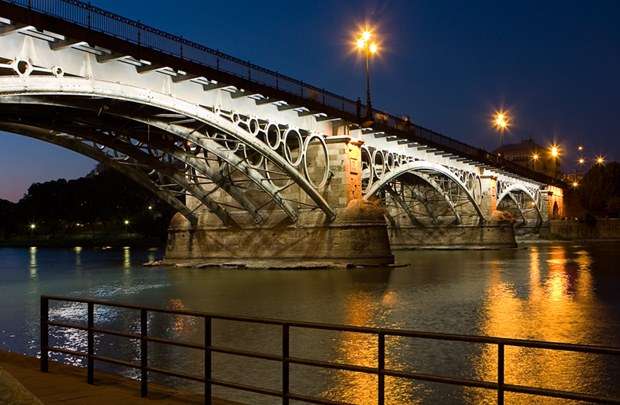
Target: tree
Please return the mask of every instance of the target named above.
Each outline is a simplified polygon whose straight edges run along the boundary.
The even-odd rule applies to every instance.
[[[620,163],[614,162],[603,165],[596,165],[591,168],[582,179],[579,191],[579,199],[586,212],[598,216],[607,216],[616,217],[620,216]]]

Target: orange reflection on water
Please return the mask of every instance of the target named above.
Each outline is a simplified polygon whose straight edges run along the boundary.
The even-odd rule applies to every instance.
[[[332,382],[327,386],[331,387],[322,394],[323,398],[328,398],[349,403],[362,404],[376,403],[377,393],[377,377],[369,374],[352,372],[337,372],[333,374]],[[338,363],[362,365],[376,368],[378,346],[376,336],[348,333],[340,333],[338,337],[338,346],[336,350],[336,358]],[[376,298],[373,295],[361,292],[356,292],[348,296],[344,307],[346,324],[357,325],[367,325],[373,316],[371,309]]]
[[[172,329],[176,332],[177,336],[184,335],[191,335],[195,329],[196,323],[196,318],[194,317],[175,315],[170,315],[173,316],[173,322]],[[180,299],[169,299],[168,307],[173,310],[185,310],[186,308],[182,300]]]
[[[592,259],[587,251],[578,251],[576,257],[568,257],[566,246],[560,245],[550,249],[547,258],[535,247],[530,247],[529,280],[529,294],[520,293],[514,286],[522,275],[513,273],[493,263],[490,270],[488,294],[484,304],[485,317],[481,326],[482,335],[578,343],[591,342],[589,322],[594,313],[590,304],[593,300],[591,267]],[[586,391],[599,373],[599,367],[592,355],[508,347],[506,351],[505,379],[507,383],[568,390]],[[497,347],[485,346],[477,362],[477,375],[482,379],[494,382],[497,378]]]

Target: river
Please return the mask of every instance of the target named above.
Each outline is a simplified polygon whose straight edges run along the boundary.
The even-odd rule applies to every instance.
[[[254,270],[142,267],[142,263],[160,256],[161,251],[126,248],[109,250],[28,248],[24,249],[0,248],[0,345],[2,349],[32,355],[38,355],[39,297],[43,294],[77,296],[162,307],[285,319],[556,341],[620,346],[620,243],[539,243],[502,251],[397,251],[397,262],[407,267],[345,270]],[[510,348],[506,350],[506,382],[620,396],[620,359],[611,359],[606,356]],[[497,373],[496,350],[494,346],[391,338],[386,341],[387,367],[494,381]],[[362,404],[376,402],[376,377],[356,373],[323,371],[308,367],[292,366],[291,385],[294,392]],[[330,332],[292,333],[291,354],[295,356],[376,366],[376,342],[365,336]],[[391,403],[495,403],[495,392],[386,378],[386,391]],[[277,329],[228,323],[214,322],[214,344],[277,354],[281,347]],[[227,355],[214,355],[215,377],[279,389],[280,366],[263,361],[248,361]],[[201,376],[202,355],[193,349],[174,349],[153,343],[149,360],[155,365]],[[202,341],[202,323],[187,317],[157,316],[150,320],[150,330],[159,336],[197,343]],[[96,312],[97,326],[136,331],[140,324],[134,312],[99,308]],[[121,338],[97,338],[97,353],[132,360],[139,352],[139,346]],[[51,342],[84,352],[87,338],[81,332],[53,329]],[[49,312],[54,319],[75,319],[86,316],[82,304],[54,304]],[[269,398],[216,388],[215,394],[246,403],[279,403]],[[534,399],[525,395],[507,394],[507,403],[531,403]],[[199,385],[152,376],[157,380],[199,391]],[[79,359],[63,358],[67,361],[82,365]],[[135,376],[132,371],[118,369],[126,375]],[[552,403],[556,401],[535,399],[537,403]]]

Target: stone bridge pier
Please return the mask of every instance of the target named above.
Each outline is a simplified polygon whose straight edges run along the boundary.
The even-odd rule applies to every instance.
[[[350,136],[334,136],[325,138],[327,160],[323,148],[312,145],[307,149],[309,178],[319,186],[319,191],[334,211],[335,217],[330,219],[320,210],[313,208],[306,195],[286,179],[273,179],[274,183],[283,188],[288,187],[281,193],[284,199],[297,202],[298,221],[292,223],[272,201],[260,199],[260,195],[255,196],[257,205],[267,204],[262,211],[266,217],[260,225],[255,224],[252,217],[244,210],[233,213],[240,227],[224,227],[217,217],[195,200],[190,203],[190,207],[198,207],[198,224],[194,227],[182,215],[176,215],[171,222],[165,260],[172,262],[217,263],[241,263],[262,266],[278,266],[297,267],[330,265],[377,265],[393,263],[384,210],[378,203],[366,201],[362,198],[361,175],[361,142],[352,140]],[[227,202],[233,206],[234,202],[229,198]],[[329,164],[329,171],[325,170],[325,164]]]

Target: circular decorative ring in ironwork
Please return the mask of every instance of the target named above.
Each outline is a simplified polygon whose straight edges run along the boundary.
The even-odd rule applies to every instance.
[[[385,167],[386,165],[384,152],[378,149],[375,149],[372,154],[372,159],[373,173],[376,179],[380,179],[386,172]],[[379,158],[381,162],[379,166],[377,163],[377,159]]]
[[[247,128],[250,133],[255,136],[257,136],[260,130],[260,128],[259,121],[255,118],[251,118],[246,121]]]
[[[361,176],[363,193],[365,193],[369,190],[373,183],[374,177],[374,170],[372,162],[372,154],[367,146],[361,146]],[[367,183],[364,187],[364,183],[365,179]],[[365,172],[367,174],[365,177]]]
[[[309,183],[315,188],[321,188],[325,186],[329,178],[329,166],[330,168],[329,156],[326,142],[322,136],[315,134],[310,134],[306,139],[304,143],[303,159],[305,176]],[[325,160],[325,165],[321,182],[317,185],[313,182],[311,178],[309,173],[308,160],[308,150],[310,146],[312,141],[316,139],[321,146],[322,150]]]
[[[292,165],[296,167],[303,161],[304,157],[304,141],[300,133],[296,130],[292,129],[288,129],[282,136],[282,141],[284,152],[285,157],[288,162]],[[292,153],[296,148],[298,151],[298,155],[296,159],[297,160],[293,160]],[[289,139],[295,139],[296,144],[295,147],[289,144]]]
[[[34,68],[31,63],[27,60],[23,59],[17,59],[13,61],[12,66],[14,71],[21,77],[29,76],[32,72]]]
[[[264,141],[273,151],[278,150],[281,144],[281,133],[279,127],[272,123],[266,125],[264,132],[264,137],[265,135]]]
[[[396,158],[394,153],[390,152],[386,152],[385,155],[385,166],[387,171],[390,171],[394,169],[395,165]]]
[[[64,75],[64,70],[59,66],[53,66],[51,69],[52,74],[56,77],[58,78],[62,78]]]

